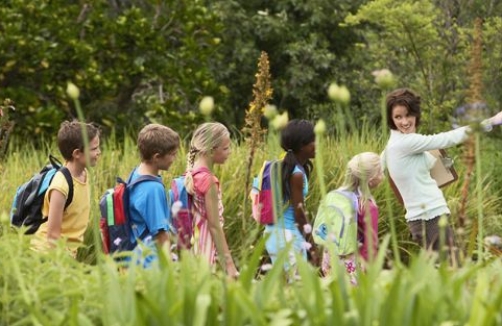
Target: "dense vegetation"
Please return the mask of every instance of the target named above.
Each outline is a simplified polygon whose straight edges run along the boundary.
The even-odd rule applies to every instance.
[[[0,8],[0,99],[11,98],[16,104],[14,133],[21,136],[51,137],[62,119],[76,115],[64,92],[67,81],[72,81],[80,88],[87,119],[98,122],[121,137],[125,130],[136,130],[148,120],[165,123],[184,133],[190,131],[202,119],[197,112],[197,103],[204,94],[213,96],[217,104],[215,118],[237,129],[242,128],[245,110],[250,100],[257,59],[261,50],[269,53],[274,93],[271,103],[290,112],[290,116],[316,119],[322,117],[329,121],[334,117],[324,92],[331,81],[347,85],[352,94],[352,109],[359,118],[378,123],[380,114],[375,102],[379,92],[372,82],[371,71],[387,68],[394,72],[401,86],[411,87],[422,95],[428,112],[429,130],[443,126],[454,108],[464,103],[470,81],[466,67],[469,58],[475,17],[483,17],[484,98],[492,109],[500,107],[502,93],[501,70],[502,4],[496,1],[475,0],[419,1],[378,0],[374,1],[285,0],[271,1],[202,0],[185,2],[170,0],[155,1],[141,0],[117,1],[113,0],[83,1],[12,0]]]
[[[136,0],[120,1],[14,0],[0,6],[0,98],[3,110],[0,119],[0,258],[0,325],[132,325],[155,324],[200,325],[333,325],[502,325],[502,291],[501,260],[477,235],[502,235],[502,172],[499,129],[480,135],[474,173],[470,174],[467,146],[450,149],[460,180],[444,189],[464,256],[462,267],[453,269],[420,252],[411,241],[400,207],[386,182],[374,192],[381,214],[379,225],[381,248],[379,258],[360,279],[359,287],[352,287],[342,271],[329,278],[320,278],[310,265],[300,264],[301,281],[289,283],[283,277],[280,263],[270,270],[262,266],[265,261],[260,227],[251,219],[243,175],[248,168],[249,143],[241,141],[250,134],[240,132],[251,99],[260,50],[269,53],[273,92],[269,102],[293,117],[326,120],[328,128],[315,162],[323,162],[323,172],[315,165],[307,205],[309,218],[314,218],[321,195],[321,177],[329,191],[341,184],[346,163],[350,156],[363,151],[381,152],[387,141],[381,114],[382,89],[375,84],[372,72],[386,67],[394,73],[398,86],[412,87],[423,96],[422,133],[449,129],[455,108],[475,98],[486,102],[490,111],[497,111],[502,101],[501,66],[502,4],[496,1],[468,0],[410,0],[340,1],[318,0],[236,1],[232,0],[160,1]],[[236,282],[187,255],[178,264],[163,260],[159,269],[123,271],[99,253],[97,231],[99,195],[114,184],[115,175],[126,176],[138,162],[134,137],[141,126],[148,122],[166,123],[187,139],[195,125],[209,118],[199,114],[198,103],[205,94],[214,97],[217,106],[211,119],[226,123],[234,133],[233,152],[228,162],[215,170],[223,187],[226,223],[224,229],[242,275]],[[59,249],[43,256],[28,250],[27,237],[9,229],[8,214],[15,188],[46,163],[48,152],[58,153],[53,138],[61,120],[78,115],[64,90],[69,80],[79,86],[85,118],[103,125],[102,157],[92,172],[92,223],[76,262]],[[270,133],[256,152],[250,173],[255,173],[264,159],[279,155],[276,134]],[[482,64],[475,73],[469,65],[475,43],[474,20],[482,16]],[[332,103],[325,94],[331,81],[349,87],[351,98],[349,106]],[[185,146],[170,171],[162,173],[166,184],[185,169]],[[467,202],[464,226],[458,219],[465,198]],[[469,176],[471,183],[466,194],[461,186]],[[11,110],[6,99],[14,100],[15,111]],[[12,133],[8,118],[15,123]]]

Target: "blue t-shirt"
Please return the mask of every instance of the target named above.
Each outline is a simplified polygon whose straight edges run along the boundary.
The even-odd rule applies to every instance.
[[[168,207],[166,192],[164,186],[161,182],[145,181],[135,185],[131,190],[129,199],[131,228],[132,228],[132,235],[134,239],[140,238],[143,241],[148,238],[153,238],[161,230],[170,231],[171,219],[170,211]],[[129,182],[133,181],[140,176],[136,168],[129,179]],[[161,180],[160,175],[158,180]]]
[[[295,218],[294,209],[292,205],[289,205],[284,213],[284,227],[285,229],[294,230],[298,228],[296,224]],[[308,180],[306,176],[305,172],[302,166],[296,165],[292,173],[292,174],[301,173],[303,176],[303,195],[304,199],[307,196],[308,192]],[[282,223],[278,220],[278,224]]]

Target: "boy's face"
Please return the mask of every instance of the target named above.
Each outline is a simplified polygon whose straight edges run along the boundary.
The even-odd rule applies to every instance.
[[[178,152],[178,148],[162,156],[158,155],[160,154],[155,154],[154,158],[157,164],[158,169],[161,170],[168,170],[176,158]]]
[[[89,144],[90,157],[90,161],[91,167],[94,167],[97,163],[97,161],[101,153],[100,148],[100,140],[99,136],[94,137]]]
[[[97,163],[97,161],[101,153],[100,148],[100,140],[99,136],[95,136],[89,143],[89,151],[90,167],[94,167]],[[74,154],[74,159],[75,159],[84,166],[87,167],[86,158],[84,152],[83,152],[79,150],[75,150],[73,156]]]

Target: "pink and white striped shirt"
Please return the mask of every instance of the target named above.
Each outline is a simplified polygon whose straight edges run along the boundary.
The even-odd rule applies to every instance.
[[[218,206],[220,223],[222,227],[224,222],[223,213],[224,211],[219,180],[213,175],[209,169],[205,167],[197,168],[198,173],[193,176],[194,186],[194,191],[192,211],[194,218],[194,244],[192,248],[194,254],[205,256],[210,264],[214,264],[216,260],[216,249],[212,237],[210,233],[206,207],[205,196],[209,190],[212,180],[216,185],[218,193]]]

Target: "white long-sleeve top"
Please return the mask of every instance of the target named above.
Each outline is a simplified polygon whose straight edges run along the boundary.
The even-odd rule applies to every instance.
[[[382,160],[401,195],[403,199],[406,212],[406,221],[421,220],[429,220],[437,216],[450,213],[443,194],[436,182],[430,175],[430,170],[434,165],[436,158],[428,152],[429,150],[442,149],[454,146],[463,142],[468,136],[469,127],[463,127],[450,131],[432,135],[425,135],[414,133],[408,134],[404,134],[396,130],[391,130],[391,134],[385,150],[382,154]]]

